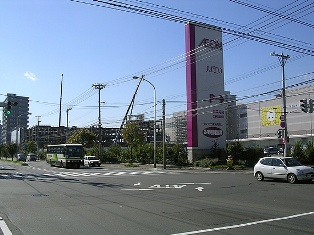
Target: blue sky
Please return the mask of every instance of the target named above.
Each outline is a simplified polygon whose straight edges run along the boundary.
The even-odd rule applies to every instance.
[[[4,100],[7,93],[12,93],[30,98],[30,126],[36,125],[39,117],[42,125],[58,126],[61,75],[63,74],[62,125],[66,125],[66,108],[73,108],[69,113],[69,126],[87,127],[98,122],[98,91],[92,88],[93,83],[101,83],[107,86],[101,92],[102,107],[101,111],[103,127],[115,127],[120,125],[138,83],[131,77],[145,75],[146,79],[155,85],[157,93],[157,118],[161,117],[161,100],[166,99],[166,113],[168,117],[174,112],[186,109],[185,64],[182,59],[185,53],[184,24],[81,3],[96,3],[91,0],[74,1],[66,0],[1,0],[0,5],[0,100]],[[208,17],[203,22],[243,32],[247,29],[240,26],[255,27],[264,27],[258,36],[269,38],[314,50],[314,33],[312,25],[314,24],[313,1],[300,0],[297,4],[292,0],[241,0],[242,3],[248,3],[272,11],[282,8],[291,18],[290,20],[269,16],[264,12],[227,0],[145,0],[148,2]],[[271,52],[287,54],[291,56],[286,65],[287,85],[293,84],[313,78],[313,57],[275,46],[267,45],[260,42],[241,39],[224,47],[224,69],[225,89],[241,98],[281,88],[281,68],[277,58],[270,56]],[[148,83],[142,82],[135,103],[133,114],[144,113],[146,118],[153,118],[153,89]],[[223,34],[224,42],[233,39],[230,35]],[[138,4],[139,0],[128,0]],[[301,22],[290,22],[296,18]],[[296,8],[300,11],[292,13]],[[242,102],[249,102],[245,98]],[[252,73],[255,75],[245,76]],[[256,25],[263,22],[260,26]]]

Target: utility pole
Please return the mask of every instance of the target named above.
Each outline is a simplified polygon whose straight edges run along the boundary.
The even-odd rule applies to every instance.
[[[288,134],[287,121],[286,100],[286,96],[285,89],[286,91],[285,78],[285,65],[288,58],[289,60],[290,56],[288,55],[284,55],[283,53],[279,54],[277,54],[274,52],[270,54],[272,55],[270,56],[274,56],[278,57],[280,64],[282,68],[282,92],[283,108],[283,120],[281,124],[281,127],[284,128],[284,134],[283,138],[284,146],[284,155],[282,156],[286,157],[287,153],[287,148]]]
[[[101,102],[101,95],[100,97],[101,92],[100,92],[104,87],[105,89],[105,85],[104,84],[96,83],[92,85],[95,89],[98,89],[99,96],[98,103],[98,124],[99,132],[98,136],[99,142],[99,146],[98,150],[99,156],[97,157],[100,157],[101,153],[101,143],[102,139],[101,130],[101,106],[100,108]]]
[[[162,111],[163,123],[162,127],[163,125],[163,132],[162,130],[163,136],[163,169],[166,169],[166,158],[165,143],[165,99],[163,99],[162,102]]]
[[[37,151],[37,155],[39,151],[39,125],[41,121],[40,122],[40,117],[42,116],[36,116],[36,118],[38,118],[37,124],[36,139]]]
[[[62,102],[62,91],[63,77],[63,73],[61,76],[60,92],[60,96],[59,111],[59,123],[58,130],[58,134],[60,138],[60,143],[62,142],[62,138],[61,127],[61,118]]]

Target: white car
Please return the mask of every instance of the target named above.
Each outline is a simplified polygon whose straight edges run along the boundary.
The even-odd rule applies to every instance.
[[[94,156],[85,156],[84,159],[84,166],[89,166],[87,167],[94,166],[99,166],[101,165],[101,161],[97,158]]]
[[[266,178],[278,179],[282,179],[286,180],[290,183],[294,183],[301,180],[308,181],[312,181],[314,178],[314,168],[307,166],[303,165],[294,158],[290,157],[270,156],[272,157],[265,157],[260,159],[254,167],[254,175],[258,181],[262,181]]]

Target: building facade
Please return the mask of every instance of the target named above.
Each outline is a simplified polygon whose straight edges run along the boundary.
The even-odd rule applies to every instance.
[[[8,97],[4,100],[4,104],[5,103],[11,102],[12,106],[11,107],[11,113],[9,114],[6,113],[6,107],[3,108],[2,123],[2,134],[1,143],[5,144],[10,143],[11,143],[11,132],[15,130],[19,130],[21,128],[26,128],[28,127],[29,117],[29,97],[17,96],[16,94],[12,94],[8,93],[7,96]],[[16,105],[12,104],[16,103]]]
[[[182,111],[180,112],[175,112],[171,118],[166,118],[165,121],[165,130],[166,138],[167,142],[171,143],[186,144],[187,138],[187,113],[186,111]]]

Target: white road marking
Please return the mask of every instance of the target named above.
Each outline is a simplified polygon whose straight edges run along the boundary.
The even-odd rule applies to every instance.
[[[128,172],[126,172],[120,171],[122,172],[118,172],[114,174],[116,176],[123,175],[127,173]]]
[[[147,189],[143,188],[145,189],[122,189],[120,190],[129,191],[152,191],[155,189]]]
[[[196,187],[198,188],[194,188],[199,191],[203,191],[205,189],[202,187]]]
[[[101,175],[101,173],[90,173],[90,177],[91,176]]]
[[[212,183],[177,183],[179,184],[192,185],[209,185]]]
[[[174,189],[172,188],[176,189],[180,189],[186,186],[187,185],[163,185],[165,186],[159,185],[153,185],[148,188],[153,188],[168,189],[172,189],[170,188]]]
[[[12,235],[12,233],[5,222],[2,218],[1,216],[0,218],[0,229],[1,229],[3,234],[6,235]]]
[[[222,227],[207,229],[199,230],[188,232],[179,233],[173,234],[171,235],[184,235],[197,234],[209,232],[225,230],[243,227],[255,225],[277,221],[286,220],[304,216],[306,216],[314,214],[314,212],[309,212],[305,213],[299,214],[289,216],[263,220],[252,222],[235,225],[233,225]]]

